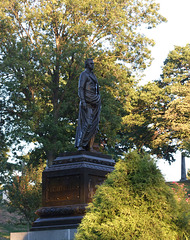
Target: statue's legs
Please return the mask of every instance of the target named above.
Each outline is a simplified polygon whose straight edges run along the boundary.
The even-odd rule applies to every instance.
[[[92,122],[92,112],[93,112],[91,108],[87,108],[85,114],[84,118],[85,118],[83,122],[84,122],[84,126],[83,124],[81,132],[80,134],[79,143],[78,151],[89,150],[89,144],[91,140],[90,137],[88,140],[87,136],[89,135],[90,128],[91,130]],[[93,143],[92,144],[93,146]]]
[[[82,151],[86,150],[86,146],[84,146],[84,140],[83,142],[84,138],[85,135],[87,130],[87,126],[84,126],[80,134],[79,142],[78,151]]]
[[[96,151],[95,150],[94,151],[93,146],[95,138],[95,133],[90,140],[89,143],[89,150],[92,152]]]

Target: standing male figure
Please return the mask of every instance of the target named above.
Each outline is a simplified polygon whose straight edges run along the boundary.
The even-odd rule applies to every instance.
[[[95,137],[95,135],[97,132],[99,128],[99,123],[101,106],[101,102],[100,98],[98,81],[96,77],[93,72],[94,66],[94,64],[93,59],[87,59],[85,62],[85,69],[86,70],[81,73],[79,78],[78,93],[80,99],[79,110],[78,125],[76,133],[75,143],[75,147],[77,147],[79,151],[86,150],[94,151],[93,150],[93,145]]]

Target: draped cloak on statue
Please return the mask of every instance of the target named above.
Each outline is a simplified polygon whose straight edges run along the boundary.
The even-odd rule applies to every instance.
[[[78,92],[78,93],[80,100],[79,108],[78,125],[76,133],[75,143],[75,147],[80,148],[78,147],[83,147],[85,150],[89,145],[92,136],[93,138],[99,129],[100,112],[101,108],[101,103],[99,91],[99,87],[97,79],[93,72],[88,69],[86,69],[86,70],[82,72],[79,79]],[[85,108],[81,105],[86,102],[86,108]]]

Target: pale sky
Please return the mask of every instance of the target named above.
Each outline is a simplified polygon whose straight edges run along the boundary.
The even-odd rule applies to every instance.
[[[190,0],[156,0],[157,3],[160,3],[160,12],[163,16],[167,18],[168,22],[167,23],[163,23],[158,26],[154,29],[148,30],[146,31],[146,35],[151,38],[155,39],[156,45],[152,49],[152,55],[154,59],[151,66],[145,72],[146,76],[144,78],[143,82],[145,83],[153,80],[158,79],[162,71],[161,67],[169,52],[174,49],[174,46],[184,46],[190,42],[190,32],[189,28],[190,22]],[[176,158],[176,162],[170,165],[163,160],[159,160],[158,165],[162,172],[167,182],[168,181],[176,181],[180,180],[181,176],[181,157],[179,152],[175,157]],[[190,168],[190,157],[188,160],[186,157],[186,169]]]

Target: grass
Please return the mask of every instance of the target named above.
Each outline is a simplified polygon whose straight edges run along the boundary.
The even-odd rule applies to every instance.
[[[9,240],[10,238],[10,233],[13,232],[26,232],[28,229],[27,225],[16,223],[18,224],[14,223],[4,223],[6,224],[1,224],[0,227],[0,240]]]

